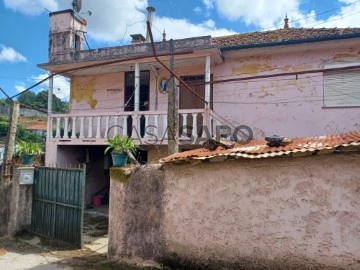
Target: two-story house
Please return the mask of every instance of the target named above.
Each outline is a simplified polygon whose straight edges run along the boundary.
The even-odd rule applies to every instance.
[[[170,67],[170,55],[174,56],[175,72],[197,95],[192,92],[180,82],[176,81],[178,91],[179,125],[188,127],[179,129],[179,142],[182,150],[199,147],[206,137],[213,136],[220,131],[224,136],[233,137],[232,131],[238,126],[245,125],[251,129],[254,138],[263,138],[267,135],[277,134],[290,137],[323,135],[359,129],[360,121],[360,70],[360,28],[332,29],[304,29],[289,28],[286,21],[285,28],[272,31],[248,33],[214,38],[207,36],[173,40],[174,51],[169,50],[171,41],[164,39],[154,45],[159,60]],[[103,169],[109,168],[103,154],[107,139],[115,134],[130,135],[141,150],[142,160],[151,162],[167,155],[167,119],[168,95],[165,86],[171,75],[154,57],[153,45],[141,35],[132,35],[134,41],[130,45],[89,50],[84,49],[86,22],[71,10],[50,13],[49,62],[38,66],[48,71],[71,78],[70,111],[67,115],[49,114],[48,119],[48,134],[46,146],[46,164],[59,163],[73,164],[84,162],[88,163],[87,198],[107,184]],[[228,126],[231,131],[225,130],[219,126]]]

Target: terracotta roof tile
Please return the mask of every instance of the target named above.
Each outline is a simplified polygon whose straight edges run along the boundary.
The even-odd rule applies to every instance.
[[[45,123],[41,123],[37,124],[27,124],[25,127],[25,129],[30,130],[47,130],[47,124]]]
[[[183,152],[166,157],[160,160],[160,161],[165,163],[183,161],[210,159],[221,156],[227,157],[246,158],[265,158],[285,155],[289,155],[293,153],[304,152],[311,152],[328,149],[328,150],[335,149],[342,146],[346,147],[349,146],[360,146],[360,131],[354,131],[346,133],[325,136],[315,137],[293,138],[291,143],[285,146],[275,147],[268,147],[265,140],[254,140],[245,145],[237,144],[232,149],[224,149],[220,147],[213,151],[203,148]]]
[[[296,41],[321,38],[328,38],[333,37],[335,38],[341,36],[355,34],[360,34],[360,28],[289,28],[287,29],[280,29],[272,31],[257,32],[253,32],[212,38],[213,44],[222,47],[241,45],[248,45],[263,44],[275,42]]]

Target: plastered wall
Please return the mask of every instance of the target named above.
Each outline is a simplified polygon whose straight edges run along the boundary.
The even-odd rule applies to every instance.
[[[124,183],[111,180],[110,217],[110,233],[109,248],[111,256],[119,258],[125,254],[131,258],[154,259],[176,267],[181,265],[211,269],[359,269],[360,213],[358,206],[360,202],[360,170],[358,166],[360,154],[354,153],[296,158],[273,158],[255,161],[232,161],[216,163],[203,163],[199,165],[167,166],[161,170],[144,168],[145,172],[140,169]],[[143,219],[146,224],[153,222],[156,226],[156,241],[146,238],[146,245],[141,245],[143,230],[151,228],[140,225]],[[152,256],[144,256],[146,248],[158,251]],[[132,245],[134,241],[142,247],[142,251],[137,253]],[[132,222],[136,222],[136,230],[128,229],[125,234],[124,228],[131,228]],[[140,195],[147,191],[147,195]]]

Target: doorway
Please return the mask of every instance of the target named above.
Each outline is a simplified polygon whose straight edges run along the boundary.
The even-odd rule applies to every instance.
[[[179,110],[198,109],[205,109],[205,102],[197,97],[194,93],[189,90],[183,85],[181,84],[179,94]],[[204,75],[197,75],[193,76],[184,76],[180,78],[195,92],[201,97],[205,100],[205,79]],[[189,113],[187,116],[187,127],[182,127],[183,123],[182,117],[179,118],[179,123],[180,133],[188,137],[192,135],[192,130],[193,116]],[[200,137],[202,132],[203,119],[203,115],[198,115],[197,120],[197,133]],[[213,107],[212,101],[213,99],[213,90],[211,84],[210,91],[210,100],[209,109]],[[212,75],[211,78],[212,81]]]
[[[124,111],[134,111],[135,109],[134,104],[135,106],[135,72],[131,71],[132,72],[125,72],[125,76],[124,107]],[[139,111],[149,111],[149,104],[150,82],[150,71],[140,71],[140,84]],[[145,117],[142,116],[140,119],[140,135],[143,137],[145,133]],[[132,118],[129,116],[127,119],[127,126],[128,136],[131,136],[132,132],[133,123],[132,122]]]

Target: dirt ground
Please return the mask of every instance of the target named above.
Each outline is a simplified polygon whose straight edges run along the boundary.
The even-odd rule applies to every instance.
[[[138,266],[119,264],[107,258],[108,236],[107,238],[108,226],[107,214],[100,214],[94,211],[85,212],[84,219],[83,249],[75,249],[70,245],[38,236],[25,232],[19,234],[13,239],[0,238],[0,269],[13,270],[21,270],[25,269],[40,270],[44,269],[81,270],[113,270],[111,269],[124,270],[155,269],[163,269],[157,267],[144,265]]]
[[[23,233],[12,239],[0,238],[0,269],[12,270],[29,269],[39,270],[44,269],[83,270],[88,269],[93,270],[110,270],[114,269],[127,270],[152,269],[162,269],[152,266],[133,266],[122,264],[118,264],[113,261],[107,259],[107,255],[95,252],[87,248],[80,249],[76,249],[66,244],[43,238],[27,233]]]

